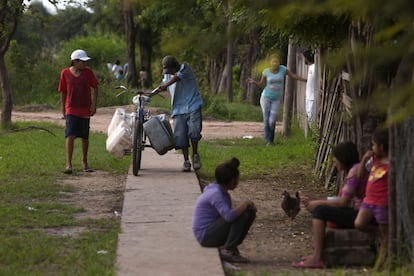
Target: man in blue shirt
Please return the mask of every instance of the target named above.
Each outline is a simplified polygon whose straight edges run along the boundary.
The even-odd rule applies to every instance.
[[[187,172],[191,171],[191,163],[189,159],[189,148],[191,142],[192,152],[192,164],[194,169],[197,170],[201,168],[200,158],[198,152],[198,143],[201,139],[202,121],[202,115],[201,110],[203,102],[198,87],[194,73],[188,63],[180,64],[175,57],[168,55],[163,58],[162,63],[163,68],[164,82],[159,86],[159,90],[163,91],[168,89],[171,95],[171,107],[172,105],[171,116],[173,118],[175,149],[182,150],[184,160],[183,171]]]

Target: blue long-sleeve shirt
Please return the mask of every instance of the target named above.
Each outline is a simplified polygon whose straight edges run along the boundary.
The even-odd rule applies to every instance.
[[[204,236],[205,231],[211,223],[222,217],[225,221],[230,222],[234,221],[237,217],[237,213],[232,207],[230,194],[222,188],[218,183],[212,183],[205,187],[203,193],[199,197],[196,203],[193,216],[193,231],[194,235],[199,242],[201,242]]]

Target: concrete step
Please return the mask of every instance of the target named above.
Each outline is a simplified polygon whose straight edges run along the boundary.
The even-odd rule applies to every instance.
[[[327,228],[325,235],[325,238],[323,256],[324,260],[327,266],[372,266],[376,257],[376,237],[371,233],[362,232],[355,229],[339,229]]]

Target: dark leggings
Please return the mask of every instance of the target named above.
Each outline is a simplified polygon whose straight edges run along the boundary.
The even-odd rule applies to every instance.
[[[216,221],[210,224],[205,233],[202,242],[201,240],[201,245],[207,247],[218,247],[222,246],[227,249],[231,250],[236,249],[238,245],[242,243],[250,228],[256,216],[256,209],[247,208],[234,222],[227,222],[222,218],[217,219]]]
[[[353,208],[349,207],[335,207],[324,205],[318,205],[313,209],[312,214],[314,219],[318,219],[324,221],[328,221],[332,222],[338,226],[344,228],[354,228],[354,222],[358,213],[358,211]]]

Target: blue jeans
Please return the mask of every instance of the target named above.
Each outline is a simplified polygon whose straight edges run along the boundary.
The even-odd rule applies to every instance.
[[[266,143],[272,143],[274,142],[275,132],[275,128],[280,105],[280,100],[270,100],[269,98],[265,97],[262,95],[260,99],[260,103],[262,110],[263,115],[264,133]]]
[[[174,115],[173,120],[174,130],[173,130],[175,145],[175,149],[182,149],[189,148],[190,144],[189,140],[199,141],[202,137],[201,133],[202,129],[202,117],[201,108],[197,110],[190,113],[184,114]]]

